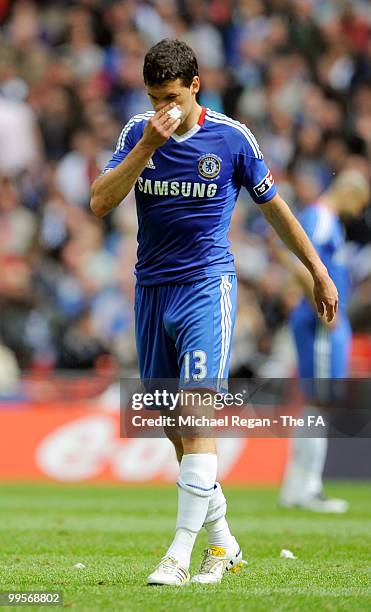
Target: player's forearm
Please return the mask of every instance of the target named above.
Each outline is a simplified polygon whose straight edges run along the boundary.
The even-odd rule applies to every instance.
[[[96,216],[102,217],[121,203],[129,193],[154,152],[154,148],[141,141],[140,140],[133,149],[121,163],[113,169],[96,179],[91,188],[91,196],[90,207]]]
[[[287,249],[280,247],[279,249],[277,246],[274,252],[277,258],[286,269],[291,272],[293,279],[300,287],[303,291],[310,302],[315,306],[313,300],[313,280],[311,275],[302,263],[296,259],[294,259]]]
[[[311,274],[314,279],[323,275],[327,275],[327,270],[316,251],[304,230],[293,214],[288,206],[281,197],[277,195],[271,201],[266,204],[261,205],[262,210],[267,220],[272,226],[285,245],[297,256]]]

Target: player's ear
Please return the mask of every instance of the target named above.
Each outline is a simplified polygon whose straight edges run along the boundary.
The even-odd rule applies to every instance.
[[[192,81],[191,88],[191,93],[195,95],[197,94],[200,89],[200,80],[198,76],[194,76]]]

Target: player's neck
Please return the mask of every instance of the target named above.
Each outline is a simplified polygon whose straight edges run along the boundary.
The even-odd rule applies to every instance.
[[[176,131],[175,133],[179,136],[183,135],[194,127],[197,123],[199,119],[200,115],[202,111],[202,108],[196,101],[193,106],[192,110],[186,119]]]

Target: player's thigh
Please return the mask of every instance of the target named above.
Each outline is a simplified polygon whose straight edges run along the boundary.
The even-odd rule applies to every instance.
[[[149,381],[155,379],[176,379],[179,375],[176,350],[173,341],[166,331],[163,320],[167,301],[167,292],[166,287],[148,287],[137,285],[135,296],[135,331],[139,370],[141,379]]]
[[[333,330],[313,318],[312,322],[306,318],[294,325],[293,329],[298,358],[298,369],[303,393],[307,399],[319,405],[326,405],[334,393],[332,380],[347,377],[351,335],[349,323],[343,318]]]
[[[176,343],[181,386],[194,386],[221,389],[221,381],[228,378],[229,365],[236,312],[237,290],[237,283],[235,275],[222,275],[218,277],[214,277],[193,284],[184,306],[180,323],[177,327]]]
[[[341,322],[338,327],[335,328],[332,334],[331,345],[331,378],[346,378],[349,374],[349,366],[352,334],[350,324],[346,318],[342,318]]]
[[[317,322],[313,317],[309,318],[305,317],[301,318],[295,317],[295,319],[291,321],[291,327],[293,334],[297,354],[298,368],[298,374],[301,379],[313,379],[315,375],[314,352]]]
[[[351,333],[349,324],[347,320],[342,319],[333,330],[319,322],[317,326],[313,349],[314,378],[345,378],[348,374]]]
[[[318,405],[330,408],[333,406],[333,402],[339,395],[338,379],[342,379],[348,377],[348,370],[350,347],[351,335],[350,326],[346,320],[340,319],[334,329],[330,329],[319,322],[314,351],[314,363],[315,373],[314,382],[315,394]]]

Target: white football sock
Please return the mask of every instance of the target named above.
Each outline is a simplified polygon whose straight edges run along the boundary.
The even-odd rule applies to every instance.
[[[230,531],[228,523],[225,517],[222,517],[216,521],[204,525],[208,533],[208,542],[210,546],[217,546],[222,547],[226,549],[227,553],[232,553],[236,547],[235,540]]]
[[[176,535],[166,554],[177,559],[181,566],[188,569],[192,551],[196,537],[204,522],[208,509],[210,496],[214,490],[217,468],[217,458],[215,454],[189,454],[183,456],[180,465],[180,471],[178,481],[178,510],[176,526]]]
[[[197,536],[197,532],[190,531],[189,529],[179,528],[176,531],[175,536],[165,556],[170,556],[175,558],[183,568],[187,569],[189,568],[190,560],[195,541]]]
[[[328,442],[326,437],[318,438],[302,438],[296,435],[291,442],[291,454],[286,469],[281,492],[281,500],[293,503],[299,503],[308,499],[321,492],[323,484],[322,478],[327,452]],[[304,418],[306,419],[308,415],[320,415],[321,413],[318,408],[309,405],[304,412]]]
[[[233,552],[235,547],[235,539],[232,535],[225,517],[227,508],[226,500],[221,487],[219,483],[215,483],[214,493],[209,499],[209,506],[204,525],[208,534],[208,543],[212,546],[219,546],[225,548],[229,552]]]

